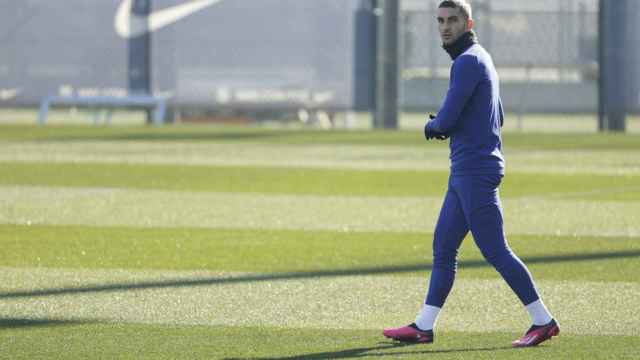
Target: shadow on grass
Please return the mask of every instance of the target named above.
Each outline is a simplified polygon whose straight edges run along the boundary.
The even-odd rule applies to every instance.
[[[314,134],[303,130],[279,131],[254,129],[215,129],[199,128],[195,127],[188,129],[152,128],[60,128],[53,127],[49,128],[35,128],[36,132],[33,134],[16,132],[0,135],[0,139],[5,140],[41,141],[56,142],[91,141],[97,142],[104,141],[139,141],[143,142],[164,141],[170,142],[195,141],[214,141],[218,142],[233,141],[266,141],[294,139],[302,137],[307,139]]]
[[[13,318],[0,318],[0,331],[4,330],[25,328],[42,327],[65,326],[73,325],[86,324],[86,321],[65,320],[57,319],[35,319]]]
[[[303,354],[285,357],[265,357],[243,358],[227,358],[224,360],[273,360],[277,359],[284,360],[290,360],[299,359],[304,360],[337,359],[342,359],[368,357],[397,357],[407,355],[421,355],[436,354],[455,353],[499,351],[502,350],[513,350],[513,347],[488,347],[476,348],[429,350],[430,345],[416,344],[410,344],[394,342],[392,343],[380,343],[381,345],[373,347],[366,347],[350,349],[332,352],[324,352],[307,354]],[[420,347],[424,347],[428,350],[381,352],[382,351],[409,347],[413,346]]]
[[[116,129],[108,129],[102,132],[80,129],[76,131],[65,131],[64,129],[59,133],[52,131],[34,139],[40,141],[64,142],[77,141],[132,141],[151,142],[155,141],[176,142],[192,141],[197,142],[232,142],[253,141],[277,143],[309,144],[310,141],[326,144],[340,143],[349,144],[401,144],[406,141],[407,136],[393,136],[387,133],[369,132],[354,130],[345,131],[337,130],[329,132],[310,129],[278,130],[266,129],[211,129],[194,127],[187,129],[174,129],[160,128],[124,130]],[[421,139],[416,136],[417,141]]]
[[[419,133],[414,131],[401,131],[397,132],[375,131],[360,129],[355,130],[335,129],[328,131],[311,128],[291,128],[280,129],[276,128],[226,127],[191,126],[179,127],[88,127],[81,126],[73,127],[42,127],[18,126],[16,127],[6,127],[5,131],[0,131],[0,139],[12,141],[36,141],[59,142],[88,141],[149,141],[182,142],[186,141],[201,142],[232,142],[253,141],[286,144],[359,144],[382,145],[386,144],[403,145],[409,144],[420,145],[425,143]]]
[[[238,276],[192,279],[185,279],[161,281],[144,281],[132,283],[120,283],[104,285],[91,285],[79,287],[43,289],[28,291],[19,291],[0,293],[0,299],[27,298],[88,293],[115,292],[133,290],[194,287],[269,281],[279,281],[324,278],[410,273],[433,270],[431,264],[408,264],[402,265],[378,267],[355,268],[331,270],[279,273]],[[640,250],[624,251],[587,254],[572,254],[552,256],[542,256],[523,258],[523,261],[527,264],[574,262],[640,257]],[[481,268],[490,266],[485,260],[474,260],[472,261],[460,261],[459,268]]]
[[[92,136],[69,136],[54,139],[57,141],[85,141],[89,140],[100,141],[232,141],[255,140],[294,137],[299,136],[299,132],[292,132],[288,135],[286,132],[264,131],[246,131],[224,131],[220,132],[200,131],[176,132],[137,132]]]

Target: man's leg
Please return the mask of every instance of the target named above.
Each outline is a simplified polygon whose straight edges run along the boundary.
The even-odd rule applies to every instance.
[[[449,186],[434,233],[433,246],[433,265],[428,292],[424,305],[416,319],[416,325],[420,328],[426,330],[432,330],[435,326],[439,313],[445,302],[453,286],[457,269],[457,260],[458,250],[469,229],[458,196],[453,189]]]
[[[450,188],[447,192],[434,233],[433,246],[433,267],[431,275],[428,293],[425,303],[432,306],[443,307],[453,285],[457,269],[457,260],[458,250],[463,240],[469,231],[462,207],[458,197],[454,190]]]
[[[494,266],[526,307],[530,314],[534,325],[525,336],[525,341],[534,341],[529,343],[514,343],[514,346],[531,346],[557,335],[559,328],[541,300],[531,275],[525,264],[516,256],[508,245],[503,228],[503,216],[498,187],[502,176],[480,176],[458,177],[455,182],[455,187],[460,195],[470,229],[477,245],[488,262]],[[529,339],[531,333],[537,336],[533,340]]]
[[[443,204],[435,231],[433,245],[434,261],[427,299],[416,319],[415,323],[398,328],[385,329],[383,333],[386,337],[405,342],[432,343],[434,338],[433,329],[441,308],[444,304],[454,282],[457,265],[456,261],[458,249],[468,230],[463,211],[457,196],[450,186]]]
[[[526,305],[539,300],[539,295],[533,281],[530,273],[525,265],[513,252],[508,245],[503,228],[503,217],[498,188],[501,179],[500,175],[486,175],[484,176],[462,176],[455,179],[455,187],[461,199],[466,217],[475,242],[488,262],[495,267],[522,302]]]

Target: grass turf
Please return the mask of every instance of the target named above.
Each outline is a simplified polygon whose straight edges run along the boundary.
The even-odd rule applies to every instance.
[[[430,268],[430,234],[382,231],[353,233],[333,231],[165,228],[145,229],[126,227],[48,226],[21,226],[8,224],[0,226],[0,266],[17,268],[116,269],[203,270],[332,277],[385,274],[426,276]],[[98,322],[87,319],[4,316],[0,321],[0,358],[266,358],[316,359],[333,358],[471,358],[475,359],[580,358],[600,359],[637,357],[638,337],[565,334],[537,349],[511,350],[508,343],[519,334],[499,332],[442,332],[433,346],[396,346],[380,337],[380,329],[362,330],[221,326],[149,325]],[[5,160],[0,173],[0,185],[92,187],[282,194],[405,196],[442,196],[446,183],[446,171],[312,169],[296,167],[208,166],[42,163],[19,163]],[[423,146],[427,149],[441,149],[443,144],[424,143],[420,132],[346,131],[325,132],[205,127],[119,128],[2,126],[0,139],[8,143],[90,141],[150,143],[154,142],[225,143],[241,147],[247,144],[288,144],[295,147],[317,144]],[[512,245],[538,279],[583,282],[635,282],[640,257],[637,237],[526,235],[510,236]],[[551,197],[559,201],[638,201],[638,177],[584,174],[522,174],[510,172],[502,188],[504,197]],[[627,152],[640,150],[639,135],[505,133],[505,147],[521,151],[556,150],[576,153],[581,165],[590,163],[581,151]],[[494,270],[487,266],[469,238],[462,249],[460,278],[472,280],[497,277]],[[609,311],[631,311],[626,302],[619,310],[614,307]],[[593,213],[576,211],[573,218]],[[626,299],[633,302],[633,292]]]
[[[211,359],[324,359],[358,358],[367,359],[392,358],[479,359],[620,359],[636,359],[638,341],[636,337],[587,335],[583,336],[563,335],[561,339],[531,349],[511,349],[509,343],[520,334],[508,333],[463,333],[449,332],[437,334],[436,343],[427,345],[404,345],[381,339],[380,331],[307,329],[257,328],[218,326],[183,326],[127,325],[92,323],[79,323],[51,320],[0,319],[0,340],[3,344],[3,354],[12,354],[11,359],[96,358],[144,359],[206,358]]]

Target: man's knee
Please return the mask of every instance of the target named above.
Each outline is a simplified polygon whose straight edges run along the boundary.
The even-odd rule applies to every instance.
[[[433,267],[443,270],[451,272],[457,272],[457,251],[453,250],[434,250],[433,257]]]
[[[510,248],[506,246],[502,246],[500,247],[491,249],[485,248],[480,249],[482,254],[486,261],[499,271],[508,267],[512,264],[514,259],[514,255]]]

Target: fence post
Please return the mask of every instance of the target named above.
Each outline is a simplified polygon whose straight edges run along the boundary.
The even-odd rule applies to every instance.
[[[130,94],[143,94],[147,95],[152,93],[151,80],[151,34],[148,30],[141,35],[132,37],[128,41],[128,90]],[[136,17],[142,17],[147,19],[152,9],[152,0],[133,0],[131,13],[133,22]],[[147,123],[151,123],[153,119],[151,110],[146,110]]]
[[[442,50],[438,45],[438,41],[428,41],[429,47],[430,78],[431,83],[434,87],[438,74],[438,61],[437,52]],[[430,3],[429,13],[430,17],[427,21],[435,21],[434,18],[436,17],[438,4],[435,1]],[[433,38],[440,39],[439,35],[438,30],[432,31],[433,27],[429,27],[428,39],[430,40]]]
[[[627,41],[630,37],[629,25],[628,0],[600,0],[599,7],[599,25],[600,29],[599,50],[600,74],[599,79],[599,119],[598,123],[600,131],[617,131],[624,132],[626,128],[626,118],[628,91],[631,87],[629,83],[634,80],[628,78],[631,64],[627,59]]]
[[[376,19],[376,67],[374,121],[374,128],[398,129],[399,81],[399,20],[400,0],[377,0],[375,9]]]

